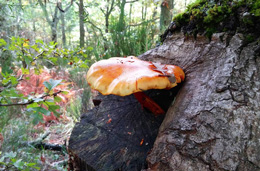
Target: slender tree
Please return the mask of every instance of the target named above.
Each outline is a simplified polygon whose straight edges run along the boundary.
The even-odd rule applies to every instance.
[[[161,8],[160,23],[160,30],[163,31],[170,23],[172,19],[172,10],[174,7],[174,0],[163,0],[163,2],[161,4]]]
[[[59,11],[64,13],[68,11],[72,5],[74,1],[75,0],[71,0],[71,1],[67,7],[63,10],[60,5],[61,3],[62,2],[57,2],[55,5],[54,11],[52,15],[52,19],[50,19],[50,17],[46,7],[46,0],[44,3],[42,0],[38,0],[39,5],[40,3],[41,8],[43,11],[46,19],[51,28],[52,34],[52,41],[57,42],[57,27],[60,17],[58,15]]]
[[[78,5],[79,7],[79,18],[80,34],[80,47],[84,47],[85,41],[84,37],[85,37],[84,21],[84,5],[83,0],[80,0]]]

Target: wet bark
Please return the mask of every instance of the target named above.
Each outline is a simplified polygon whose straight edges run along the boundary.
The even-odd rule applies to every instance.
[[[149,169],[154,170],[195,170],[206,171],[211,170],[218,171],[222,170],[255,171],[260,170],[260,132],[259,128],[260,122],[260,40],[247,44],[242,34],[237,34],[230,36],[223,33],[214,34],[210,43],[205,37],[198,37],[196,41],[192,38],[185,37],[181,34],[177,34],[168,37],[160,47],[151,50],[140,56],[142,59],[159,62],[178,65],[183,68],[186,74],[186,79],[174,102],[170,107],[161,126],[154,145],[147,159]]]

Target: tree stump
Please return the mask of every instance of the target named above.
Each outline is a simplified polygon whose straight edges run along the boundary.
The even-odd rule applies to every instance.
[[[242,34],[229,35],[222,33],[214,34],[210,43],[206,38],[199,36],[194,40],[193,38],[185,37],[181,34],[175,34],[167,38],[162,45],[141,55],[141,59],[145,60],[160,61],[163,63],[176,64],[183,68],[186,74],[186,79],[173,104],[169,109],[161,126],[153,148],[147,159],[149,169],[154,170],[169,171],[176,170],[187,171],[185,170],[204,171],[212,170],[217,171],[223,170],[236,171],[260,171],[260,128],[260,40],[248,44]]]
[[[179,91],[174,101],[171,105],[161,125],[154,146],[153,140],[156,136],[160,121],[148,114],[137,102],[132,96],[126,98],[113,96],[103,97],[100,106],[83,115],[81,122],[77,124],[72,134],[69,146],[74,155],[79,157],[81,161],[96,170],[140,170],[145,168],[145,157],[153,144],[153,147],[147,158],[148,170],[161,170],[165,171],[180,170],[208,171],[212,170],[219,171],[223,170],[238,171],[260,171],[260,127],[260,39],[249,44],[241,34],[230,35],[223,33],[214,34],[211,41],[199,35],[196,40],[179,34],[169,35],[162,45],[143,54],[139,57],[144,60],[178,65],[184,69],[187,78]],[[112,125],[114,117],[123,116],[118,122],[122,122],[123,127],[118,126],[118,124]],[[112,117],[112,122],[108,124],[109,119],[108,114]],[[144,144],[140,146],[141,139],[144,139]],[[134,134],[128,135],[128,130]],[[128,103],[130,107],[123,107]]]
[[[94,101],[99,105],[81,116],[81,121],[75,125],[70,138],[69,145],[69,150],[70,154],[74,159],[74,166],[70,166],[70,170],[95,170],[106,171],[121,170],[138,171],[147,168],[146,156],[151,149],[158,133],[159,127],[165,115],[155,117],[154,115],[142,107],[133,95],[122,97],[113,95],[105,96],[100,95]],[[171,90],[152,90],[145,92],[166,111],[176,94],[178,87]],[[96,102],[98,101],[102,102],[100,104]]]

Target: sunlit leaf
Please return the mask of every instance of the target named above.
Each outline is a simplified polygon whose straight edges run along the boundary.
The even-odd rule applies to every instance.
[[[94,48],[90,46],[88,47],[87,48],[88,51],[92,51]]]
[[[70,92],[66,91],[62,91],[61,93],[65,95],[66,95]]]
[[[16,77],[12,76],[11,77],[11,81],[12,85],[16,85],[18,82]]]
[[[63,81],[61,80],[56,80],[50,79],[49,82],[46,81],[43,83],[45,86],[49,91],[56,87],[57,86]]]
[[[61,102],[62,100],[59,96],[55,96],[54,99],[55,102]]]
[[[34,103],[27,105],[27,108],[32,108],[40,106],[37,104],[39,103],[34,102]]]
[[[22,67],[21,70],[22,70],[22,74],[29,74],[30,73],[29,69],[25,68]]]
[[[4,39],[0,39],[0,47],[3,46],[5,46],[7,44],[5,40]]]

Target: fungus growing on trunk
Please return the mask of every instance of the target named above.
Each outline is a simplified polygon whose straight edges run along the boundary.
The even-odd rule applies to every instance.
[[[130,56],[126,58],[114,57],[107,60],[102,60],[95,63],[90,67],[87,76],[87,81],[91,88],[96,90],[100,92],[101,94],[106,95],[112,94],[120,96],[126,96],[134,93],[137,100],[141,103],[142,107],[145,107],[156,115],[163,114],[165,113],[161,107],[153,101],[153,100],[143,93],[143,91],[153,89],[170,89],[174,87],[179,83],[184,80],[185,76],[184,72],[180,67],[172,65],[165,65],[141,60],[133,56]]]

